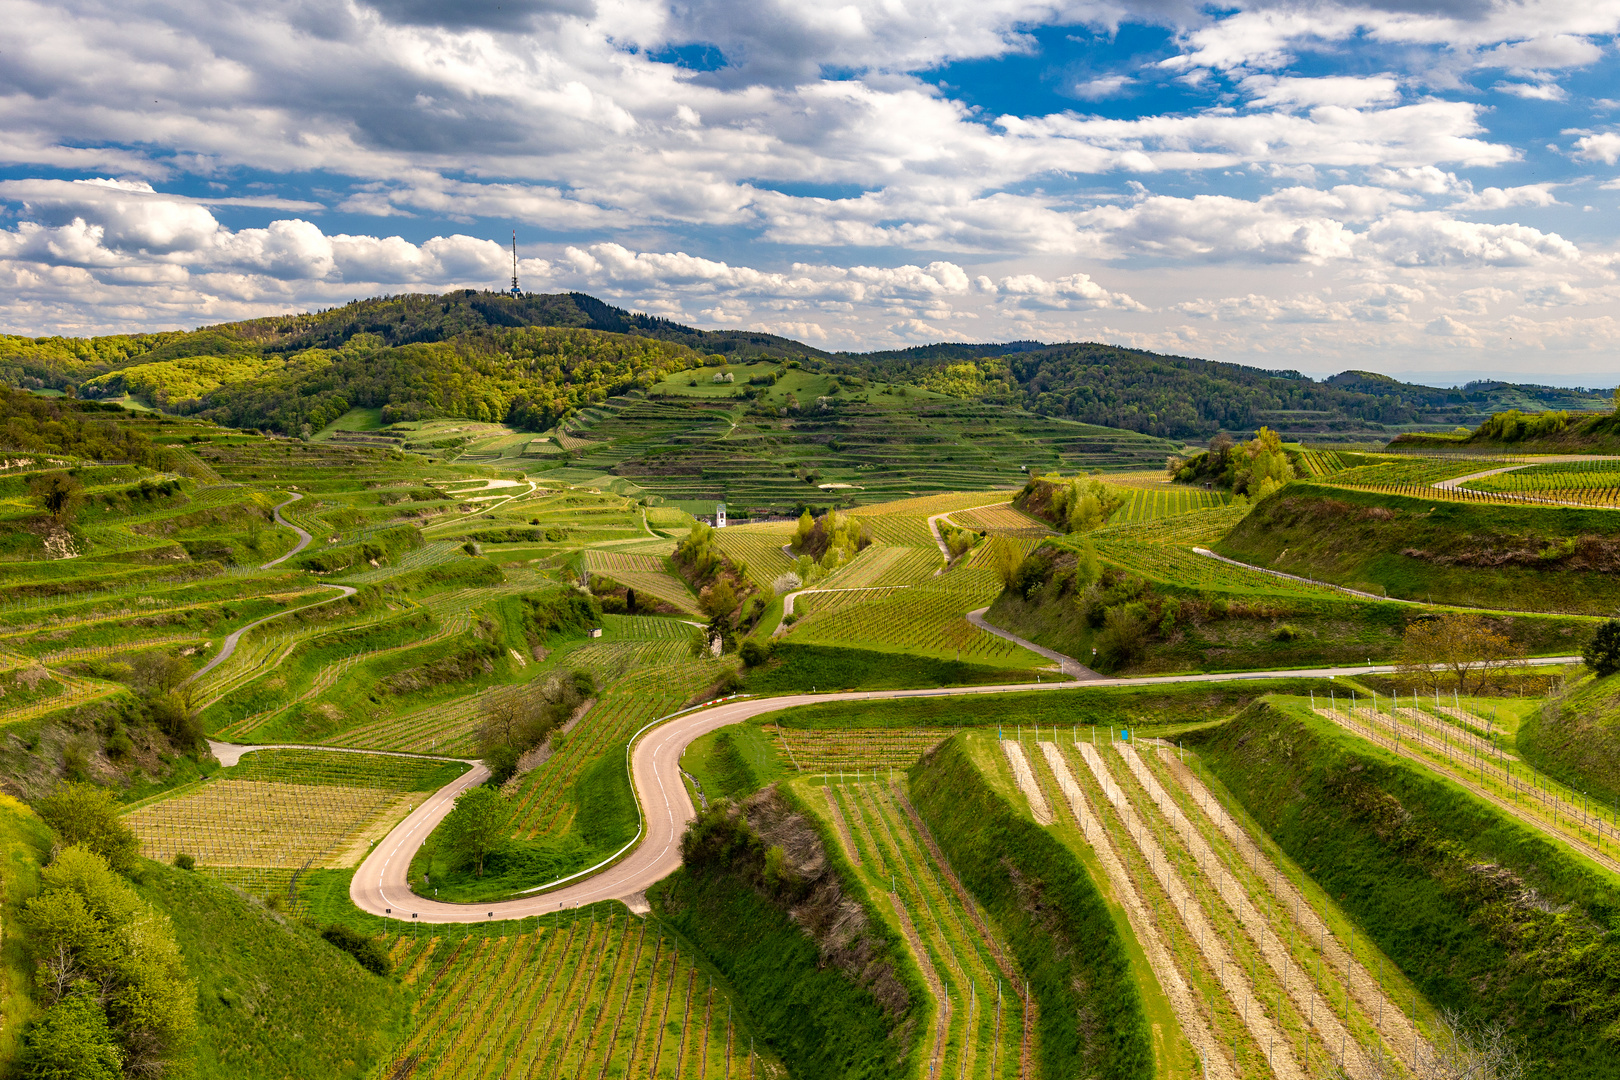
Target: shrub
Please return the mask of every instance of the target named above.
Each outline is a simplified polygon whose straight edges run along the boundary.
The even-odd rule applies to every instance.
[[[386,950],[380,942],[342,924],[335,923],[327,926],[322,932],[322,938],[353,957],[363,968],[377,975],[387,977],[392,971],[392,962]]]
[[[66,783],[40,802],[36,808],[41,818],[54,830],[65,846],[81,845],[104,860],[115,870],[126,873],[133,868],[138,852],[138,840],[120,817],[118,806],[110,792],[85,783]]]
[[[1583,662],[1599,676],[1608,676],[1620,670],[1620,620],[1610,619],[1600,625],[1589,642],[1582,651]]]
[[[194,870],[195,866],[195,860],[193,856],[185,852],[177,852],[173,859],[173,865],[179,869],[189,871]]]
[[[752,639],[744,641],[739,650],[739,655],[744,664],[749,667],[755,667],[769,660],[771,653],[770,645]]]
[[[1273,639],[1280,642],[1289,642],[1297,640],[1302,636],[1301,632],[1298,628],[1288,624],[1284,624],[1276,628],[1273,632]]]

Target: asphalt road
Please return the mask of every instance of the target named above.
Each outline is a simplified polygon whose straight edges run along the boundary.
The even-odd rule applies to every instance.
[[[603,900],[622,899],[634,909],[645,910],[644,889],[675,871],[680,862],[679,839],[695,812],[679,772],[679,758],[691,741],[716,729],[774,711],[814,703],[1025,692],[1045,688],[1022,683],[1014,685],[810,694],[739,700],[684,713],[646,730],[631,751],[632,777],[643,817],[641,837],[618,863],[581,874],[578,880],[532,897],[474,905],[439,902],[414,895],[406,884],[410,860],[463,791],[483,782],[489,774],[481,765],[436,793],[380,841],[357,870],[351,882],[351,900],[364,911],[377,915],[429,923],[465,923],[530,917]],[[1051,689],[1073,690],[1093,687],[1359,675],[1393,672],[1391,665],[1127,678],[1100,678],[1080,683],[1058,684]],[[1555,657],[1525,661],[1535,665],[1576,663],[1579,657]]]

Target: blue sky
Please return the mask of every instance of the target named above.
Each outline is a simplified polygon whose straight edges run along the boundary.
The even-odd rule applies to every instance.
[[[1620,90],[1614,72],[1620,3],[1223,3],[990,0],[807,5],[770,0],[670,4],[646,0],[374,0],[368,3],[16,0],[0,77],[0,331],[36,335],[199,325],[392,292],[506,285],[508,237],[517,231],[528,289],[576,289],[701,326],[763,328],[828,348],[881,348],[943,340],[1095,340],[1322,374],[1355,367],[1448,383],[1484,375],[1605,386],[1614,382]]]

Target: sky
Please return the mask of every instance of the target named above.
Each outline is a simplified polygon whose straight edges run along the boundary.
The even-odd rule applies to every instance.
[[[1387,0],[1365,4],[1156,0],[827,0],[460,0],[0,0],[0,197],[0,333],[80,335],[191,327],[393,293],[509,287],[513,232],[525,291],[576,290],[703,328],[769,330],[826,349],[871,350],[942,341],[1098,341],[1320,375],[1356,368],[1448,385],[1478,377],[1608,387],[1616,382],[1620,253],[1620,0]]]

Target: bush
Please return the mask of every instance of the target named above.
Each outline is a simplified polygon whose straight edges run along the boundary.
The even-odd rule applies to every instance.
[[[118,806],[110,792],[85,783],[66,783],[40,802],[36,808],[41,818],[54,830],[65,846],[81,845],[106,861],[114,870],[125,873],[133,869],[139,848],[137,838],[120,817]]]
[[[1291,625],[1285,624],[1276,628],[1273,632],[1273,639],[1280,642],[1289,642],[1297,640],[1302,636],[1300,629]]]
[[[30,1080],[121,1080],[123,1056],[114,1040],[103,1011],[89,997],[73,996],[63,999],[32,1024],[25,1033],[22,1057],[22,1075]]]
[[[195,860],[193,856],[188,853],[182,852],[177,852],[173,859],[173,865],[179,869],[189,871],[194,870],[195,866]]]
[[[1609,676],[1620,670],[1620,620],[1610,619],[1600,625],[1582,652],[1583,662],[1599,676]]]
[[[768,661],[771,655],[771,648],[769,643],[762,643],[756,640],[750,639],[743,642],[739,650],[739,655],[744,664],[748,667],[755,667]]]
[[[321,933],[323,939],[352,956],[363,968],[377,975],[386,977],[392,973],[392,962],[386,950],[380,942],[342,924],[333,923],[327,926]]]

